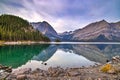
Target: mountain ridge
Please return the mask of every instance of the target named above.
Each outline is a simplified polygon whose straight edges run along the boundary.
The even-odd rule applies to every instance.
[[[31,24],[34,28],[34,29],[38,30],[43,34],[48,37],[52,40],[54,40],[58,38],[59,38],[58,34],[54,29],[48,22],[44,21],[42,22],[32,22]]]
[[[92,42],[120,42],[120,21],[116,22],[114,22],[110,23],[103,19],[103,20],[91,23],[82,28],[77,29],[73,31],[68,31],[61,33],[57,33],[53,27],[46,21],[40,22],[34,22],[30,23],[26,20],[22,19],[22,18],[17,16],[4,14],[5,15],[0,15],[0,40],[10,41],[27,40],[41,40],[49,41],[48,39],[49,37],[51,41],[61,40],[59,41],[76,41],[87,42],[85,41]],[[45,37],[46,36],[48,37]]]
[[[61,36],[63,41],[67,40],[72,41],[80,41],[84,42],[88,41],[88,42],[90,41],[91,42],[95,41],[93,42],[107,42],[105,41],[111,42],[115,42],[115,41],[119,42],[120,40],[120,35],[119,37],[120,33],[120,22],[110,23],[109,24],[106,20],[103,20],[99,21],[91,23],[84,27],[80,29],[77,29],[71,32],[74,32],[71,34],[67,34],[69,33],[68,31],[65,35],[65,32],[64,35],[62,34],[59,35]]]
[[[54,29],[49,23],[45,21],[36,23],[32,23],[32,25],[33,25],[35,29],[37,29],[45,35],[53,40],[54,38],[54,40],[56,39],[60,39],[62,41],[81,41],[85,42],[83,41],[87,42],[86,41],[90,42],[88,41],[93,42],[93,41],[96,42],[103,42],[110,41],[108,42],[112,41],[110,42],[118,41],[119,43],[120,39],[120,21],[118,22],[110,23],[103,19],[103,20],[91,23],[82,28],[77,29],[73,31],[69,31],[68,33],[68,31],[61,33],[57,33]],[[38,25],[35,25],[36,24]]]

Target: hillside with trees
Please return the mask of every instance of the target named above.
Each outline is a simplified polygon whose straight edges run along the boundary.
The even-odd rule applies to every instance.
[[[12,15],[8,15],[4,14],[5,15],[1,15],[0,18],[0,40],[7,41],[29,41],[27,40],[34,41],[50,41],[49,38],[48,38],[38,31],[33,29],[32,25],[28,24],[30,23],[25,20],[17,16]]]

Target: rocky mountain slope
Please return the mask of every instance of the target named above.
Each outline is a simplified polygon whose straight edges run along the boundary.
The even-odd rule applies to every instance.
[[[78,41],[120,41],[120,22],[114,23],[108,23],[107,21],[103,20],[98,22],[92,23],[90,24],[83,28],[84,29],[76,30],[78,31],[74,33],[71,39],[71,40]]]
[[[59,35],[62,41],[71,41],[71,37],[72,38],[74,32],[72,31],[66,32],[68,31],[61,33],[59,33]]]
[[[100,20],[102,21],[95,22],[88,25],[81,29],[79,29],[72,31],[60,33],[58,34],[53,28],[50,24],[45,21],[36,23],[31,23],[34,28],[38,30],[48,37],[52,40],[59,39],[63,41],[84,41],[82,42],[86,41],[103,42],[119,42],[120,40],[120,22],[112,23],[108,23],[108,22],[104,20]]]
[[[92,23],[88,25],[81,29],[78,29],[74,31],[66,32],[59,34],[59,35],[62,39],[64,41],[84,41],[82,42],[87,41],[103,42],[112,41],[110,42],[118,41],[119,43],[120,39],[120,22],[112,23],[108,23],[108,22],[104,20],[100,20],[102,21]]]
[[[45,35],[48,37],[52,40],[54,40],[60,37],[58,35],[57,33],[54,29],[48,22],[44,21],[43,22],[31,23],[31,24],[34,28],[35,29],[41,31],[39,32],[43,32],[41,33]]]

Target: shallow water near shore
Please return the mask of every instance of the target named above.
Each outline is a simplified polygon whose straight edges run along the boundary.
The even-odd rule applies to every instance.
[[[91,44],[84,43],[80,44],[71,44],[65,43],[60,44],[56,43],[58,44],[39,44],[21,45],[8,45],[0,46],[0,64],[8,66],[12,66],[14,70],[24,68],[30,68],[34,70],[34,69],[39,68],[45,70],[49,67],[55,67],[59,66],[63,68],[67,68],[67,67],[71,68],[75,68],[84,66],[87,67],[96,63],[106,63],[106,60],[110,60],[113,56],[120,55],[120,44],[111,44],[107,43],[99,44],[92,43],[94,44],[89,43]]]

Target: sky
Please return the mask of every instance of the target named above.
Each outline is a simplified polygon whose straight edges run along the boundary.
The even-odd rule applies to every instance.
[[[89,24],[93,22],[99,21],[104,19],[105,20],[109,22],[115,22],[120,21],[120,0],[0,0],[0,15],[3,14],[10,14],[22,17],[24,19],[25,19],[30,22],[39,22],[46,21],[53,26],[54,29],[59,33],[66,31],[72,31],[76,29],[82,28]]]

